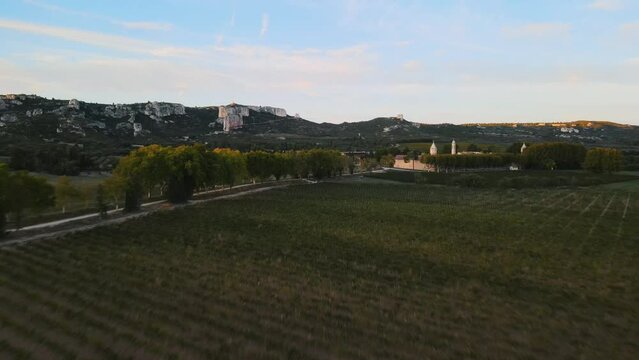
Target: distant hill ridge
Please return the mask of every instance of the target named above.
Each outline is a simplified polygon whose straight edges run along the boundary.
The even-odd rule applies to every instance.
[[[632,128],[632,125],[624,124],[608,121],[580,120],[576,121],[566,122],[538,122],[516,123],[512,123],[508,122],[504,123],[471,123],[461,124],[464,126],[482,126],[489,127],[504,126],[519,127],[517,126],[526,127],[542,127],[546,126],[555,127],[570,127],[593,128],[601,128],[606,126],[610,127],[625,128]]]
[[[245,106],[234,104],[216,106],[188,107],[178,103],[152,101],[130,104],[99,104],[75,100],[48,99],[35,95],[9,94],[0,96],[0,155],[8,154],[10,148],[48,143],[75,143],[107,153],[126,153],[131,146],[157,143],[166,145],[183,143],[202,142],[214,146],[245,148],[261,148],[285,149],[314,146],[335,147],[346,149],[368,149],[410,142],[430,142],[447,143],[454,139],[465,143],[508,144],[516,142],[566,141],[579,142],[592,146],[618,146],[626,149],[639,150],[639,127],[606,121],[541,122],[533,123],[474,123],[461,125],[445,124],[424,124],[405,120],[401,115],[375,118],[366,121],[335,123],[319,123],[288,115],[284,109],[267,106]]]

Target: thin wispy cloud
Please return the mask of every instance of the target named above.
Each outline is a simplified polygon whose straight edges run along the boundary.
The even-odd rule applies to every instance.
[[[389,113],[404,113],[409,120],[454,122],[488,120],[536,120],[578,112],[586,117],[616,117],[618,121],[639,121],[635,94],[639,93],[639,54],[632,51],[639,37],[638,14],[632,0],[579,0],[563,2],[522,2],[515,7],[502,7],[500,1],[486,0],[446,2],[403,0],[277,0],[267,4],[248,2],[169,1],[151,11],[124,12],[115,4],[109,6],[69,0],[18,0],[3,4],[0,16],[0,36],[6,38],[0,58],[0,85],[5,91],[36,93],[57,97],[81,97],[100,102],[133,102],[151,99],[183,102],[194,105],[210,105],[231,101],[288,107],[314,120],[335,122],[361,120]],[[277,21],[277,28],[270,29],[270,20]],[[176,12],[186,12],[189,16],[175,16]]]
[[[639,35],[639,22],[635,23],[630,23],[622,24],[620,27],[621,32],[625,35]]]
[[[624,8],[624,1],[620,0],[598,0],[589,4],[588,7],[591,9],[609,11],[615,11],[620,10]]]
[[[146,22],[143,21],[139,22],[117,22],[115,23],[127,29],[143,30],[156,31],[169,31],[174,29],[174,25],[170,23],[160,22]]]
[[[402,67],[405,71],[410,72],[416,72],[422,70],[423,65],[420,61],[416,60],[412,60],[402,63]]]
[[[49,12],[60,13],[70,15],[86,17],[99,18],[100,16],[83,11],[81,11],[60,6],[37,0],[21,0],[26,4],[45,10]]]
[[[196,49],[163,45],[151,42],[123,36],[113,35],[96,32],[63,27],[52,26],[26,22],[3,19],[0,19],[0,28],[21,32],[29,33],[47,37],[51,37],[90,45],[110,49],[130,52],[143,53],[156,56],[180,56],[195,55],[200,52]]]
[[[260,37],[264,37],[267,33],[268,32],[270,23],[269,16],[267,13],[263,13],[262,16],[261,24]]]
[[[561,23],[529,23],[524,25],[514,26],[509,26],[502,28],[502,32],[505,36],[513,38],[541,38],[565,36],[569,34],[572,28],[571,24]]]

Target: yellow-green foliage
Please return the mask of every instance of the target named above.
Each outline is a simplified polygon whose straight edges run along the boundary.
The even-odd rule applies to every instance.
[[[587,170],[597,173],[603,173],[605,172],[610,173],[622,170],[623,160],[623,156],[622,152],[616,149],[608,148],[593,148],[588,151],[586,155],[583,167]]]
[[[196,144],[172,148],[153,145],[138,149],[121,159],[113,175],[119,180],[112,180],[107,189],[125,191],[125,209],[132,210],[139,208],[142,191],[159,187],[164,190],[169,200],[173,202],[183,202],[189,199],[196,189],[206,189],[216,185],[227,185],[232,186],[248,178],[263,180],[272,178],[279,179],[284,176],[325,178],[340,174],[349,166],[343,155],[335,150],[316,149],[281,153],[269,153],[262,151],[253,151],[245,154],[227,149],[208,150],[204,145]]]
[[[522,162],[525,168],[536,169],[557,169],[561,170],[580,169],[584,160],[586,153],[586,149],[583,145],[577,144],[556,142],[554,143],[546,143],[534,144],[528,147],[523,153]]]

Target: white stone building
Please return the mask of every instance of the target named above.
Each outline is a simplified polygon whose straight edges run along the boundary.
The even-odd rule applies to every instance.
[[[453,138],[451,145],[451,153],[452,155],[456,155],[457,153],[457,147],[456,142]]]

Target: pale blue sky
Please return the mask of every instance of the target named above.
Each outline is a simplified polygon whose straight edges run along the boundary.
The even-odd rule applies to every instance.
[[[639,125],[639,0],[468,0],[464,1],[314,0],[246,1],[164,0],[144,1],[16,0],[0,2],[0,93],[35,93],[43,96],[109,103],[114,102],[174,101],[190,105],[217,105],[232,102],[279,106],[311,120],[332,122],[355,121],[403,113],[408,120],[429,123],[454,122],[609,120]]]

